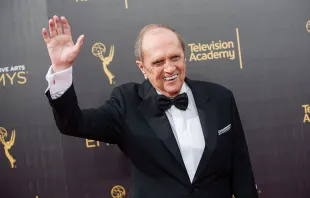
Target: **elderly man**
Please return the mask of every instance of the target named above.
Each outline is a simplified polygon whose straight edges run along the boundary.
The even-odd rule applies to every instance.
[[[66,135],[91,139],[116,144],[129,159],[131,164],[132,182],[130,198],[183,198],[187,197],[200,198],[230,198],[233,194],[238,198],[254,198],[258,197],[244,133],[233,94],[227,89],[219,85],[207,82],[192,80],[186,77],[185,45],[180,35],[170,27],[156,24],[149,25],[141,30],[136,43],[136,63],[142,72],[146,80],[141,84],[135,83],[128,83],[115,88],[110,97],[100,108],[80,110],[72,81],[72,66],[83,44],[84,35],[80,36],[75,45],[72,40],[69,24],[65,17],[54,16],[49,22],[49,32],[43,28],[42,33],[52,64],[46,77],[49,83],[46,93],[53,111],[56,123],[60,132]]]

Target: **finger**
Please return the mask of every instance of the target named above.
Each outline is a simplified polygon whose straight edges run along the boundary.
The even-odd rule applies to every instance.
[[[57,34],[54,22],[51,18],[49,21],[49,25],[50,37],[51,38],[55,37]]]
[[[76,52],[79,52],[81,48],[82,44],[83,46],[84,35],[81,35],[78,39],[74,47]]]
[[[61,18],[62,25],[63,23],[63,28],[64,34],[71,36],[71,33],[70,26],[67,20],[63,15]]]
[[[63,34],[63,31],[61,26],[60,21],[58,17],[58,16],[55,15],[53,18],[55,23],[56,30],[58,34],[58,35]]]
[[[44,40],[46,44],[50,42],[50,38],[49,37],[48,32],[44,27],[42,30],[42,35]]]

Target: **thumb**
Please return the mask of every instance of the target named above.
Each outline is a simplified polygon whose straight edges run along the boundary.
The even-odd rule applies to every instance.
[[[82,36],[78,36],[80,37],[78,38],[76,43],[74,47],[75,49],[75,51],[79,52],[83,44],[84,39],[84,35],[80,35]]]

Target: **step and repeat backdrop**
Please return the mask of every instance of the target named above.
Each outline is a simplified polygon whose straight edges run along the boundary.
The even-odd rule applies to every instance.
[[[245,131],[260,198],[310,198],[310,192],[310,8],[310,1],[306,0],[168,0],[55,0],[51,1],[29,0],[1,0],[0,7],[0,171],[0,198],[122,198],[129,197],[131,183],[129,162],[116,145],[107,144],[88,139],[74,138],[60,134],[55,124],[51,109],[44,93],[47,86],[45,76],[51,63],[41,33],[43,27],[48,28],[48,19],[54,15],[66,16],[71,26],[74,42],[81,33],[85,35],[84,45],[73,67],[73,80],[81,109],[97,107],[105,102],[114,87],[129,82],[143,82],[143,76],[135,64],[134,49],[135,40],[141,28],[150,23],[160,23],[172,26],[183,36],[186,42],[187,74],[189,78],[203,80],[218,83],[232,90],[236,98]]]

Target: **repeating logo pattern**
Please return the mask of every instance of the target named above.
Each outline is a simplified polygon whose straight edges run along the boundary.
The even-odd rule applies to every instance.
[[[236,28],[236,43],[232,40],[228,40],[226,41],[222,40],[214,41],[214,40],[208,43],[202,43],[198,42],[194,43],[189,43],[188,45],[190,48],[190,53],[189,62],[193,61],[197,61],[218,60],[222,59],[229,60],[235,60],[238,53],[238,55],[240,67],[241,70],[243,67],[242,56],[240,42],[239,30],[240,29]]]
[[[111,196],[114,198],[121,198],[125,197],[126,193],[125,188],[119,185],[114,186],[111,190]]]
[[[304,110],[304,116],[303,123],[304,123],[308,122],[309,124],[310,120],[310,116],[309,118],[310,110],[310,105],[308,104],[304,104],[306,105],[302,105],[302,106]]]
[[[99,42],[100,43],[95,43],[92,47],[92,52],[94,56],[99,58],[102,62],[103,70],[108,78],[109,80],[109,84],[113,86],[115,85],[114,74],[109,70],[108,65],[112,62],[114,55],[114,45],[111,46],[109,53],[109,55],[107,56],[103,55],[105,54],[107,50],[105,45],[104,44]]]
[[[28,72],[25,65],[18,65],[14,66],[9,66],[0,68],[0,86],[5,86],[18,84],[21,85],[25,84],[27,82],[27,78]]]
[[[9,150],[11,149],[15,142],[15,139],[16,135],[15,130],[12,131],[11,136],[12,137],[8,138],[9,137],[8,133],[6,129],[2,127],[0,127],[0,142],[2,143],[4,147],[4,151],[6,156],[10,163],[11,167],[12,168],[16,168],[15,161],[16,163],[16,159],[10,154]]]

